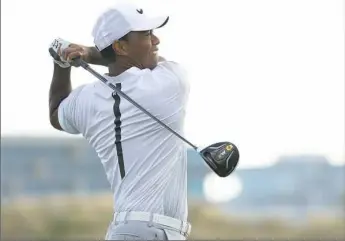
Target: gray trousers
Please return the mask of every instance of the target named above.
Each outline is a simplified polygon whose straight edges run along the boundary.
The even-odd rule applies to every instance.
[[[109,226],[105,240],[186,240],[186,237],[182,235],[179,231],[169,227],[161,225],[155,224],[150,224],[149,222],[139,221],[129,221],[125,222],[119,223],[115,225],[113,221]]]

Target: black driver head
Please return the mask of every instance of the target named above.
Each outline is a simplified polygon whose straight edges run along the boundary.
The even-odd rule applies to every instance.
[[[201,156],[212,170],[220,177],[225,177],[229,175],[233,172],[237,165],[239,160],[239,152],[237,147],[233,143],[227,142],[218,142],[203,149],[199,152]]]

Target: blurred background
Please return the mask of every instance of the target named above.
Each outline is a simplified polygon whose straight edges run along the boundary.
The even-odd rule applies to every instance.
[[[190,220],[193,226],[192,239],[208,239],[221,238],[225,239],[250,238],[329,238],[343,238],[345,226],[344,217],[345,199],[344,184],[344,166],[332,166],[324,156],[314,155],[281,156],[274,165],[263,168],[239,169],[225,180],[214,175],[195,152],[191,150],[188,153],[188,186],[190,213]],[[102,167],[95,153],[84,140],[76,139],[2,137],[1,150],[2,171],[1,176],[1,200],[2,234],[4,238],[24,237],[28,238],[78,238],[99,239],[103,237],[112,215],[112,200]]]
[[[183,63],[188,70],[191,88],[185,125],[185,136],[192,142],[201,146],[224,140],[235,142],[242,156],[238,168],[229,178],[217,178],[192,149],[188,153],[188,174],[189,220],[193,225],[190,239],[243,239],[344,238],[345,230],[344,73],[344,0],[217,0],[207,1],[165,0],[132,0],[154,14],[168,13],[171,17],[168,25],[156,32],[161,39],[160,50],[162,56]],[[91,29],[98,14],[117,1],[113,0],[86,1],[70,0],[2,0],[1,5],[1,160],[1,239],[54,239],[103,239],[112,216],[111,194],[100,162],[95,153],[80,136],[72,136],[55,130],[49,125],[48,110],[48,94],[53,64],[47,50],[54,38],[61,37],[73,42],[92,46]],[[73,87],[94,81],[93,77],[81,69],[72,69]],[[106,73],[106,68],[95,66],[96,71]]]

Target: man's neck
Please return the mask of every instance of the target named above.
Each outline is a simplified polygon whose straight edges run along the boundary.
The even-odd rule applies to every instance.
[[[117,58],[116,62],[109,64],[108,68],[109,70],[109,76],[117,76],[121,74],[127,70],[133,67],[137,67],[137,68],[141,69],[141,67],[140,65],[135,63],[129,59],[121,57],[123,58]]]

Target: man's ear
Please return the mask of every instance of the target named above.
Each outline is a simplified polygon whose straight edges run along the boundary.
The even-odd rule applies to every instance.
[[[115,41],[112,46],[114,50],[117,55],[127,55],[127,46],[125,42],[121,41]]]

